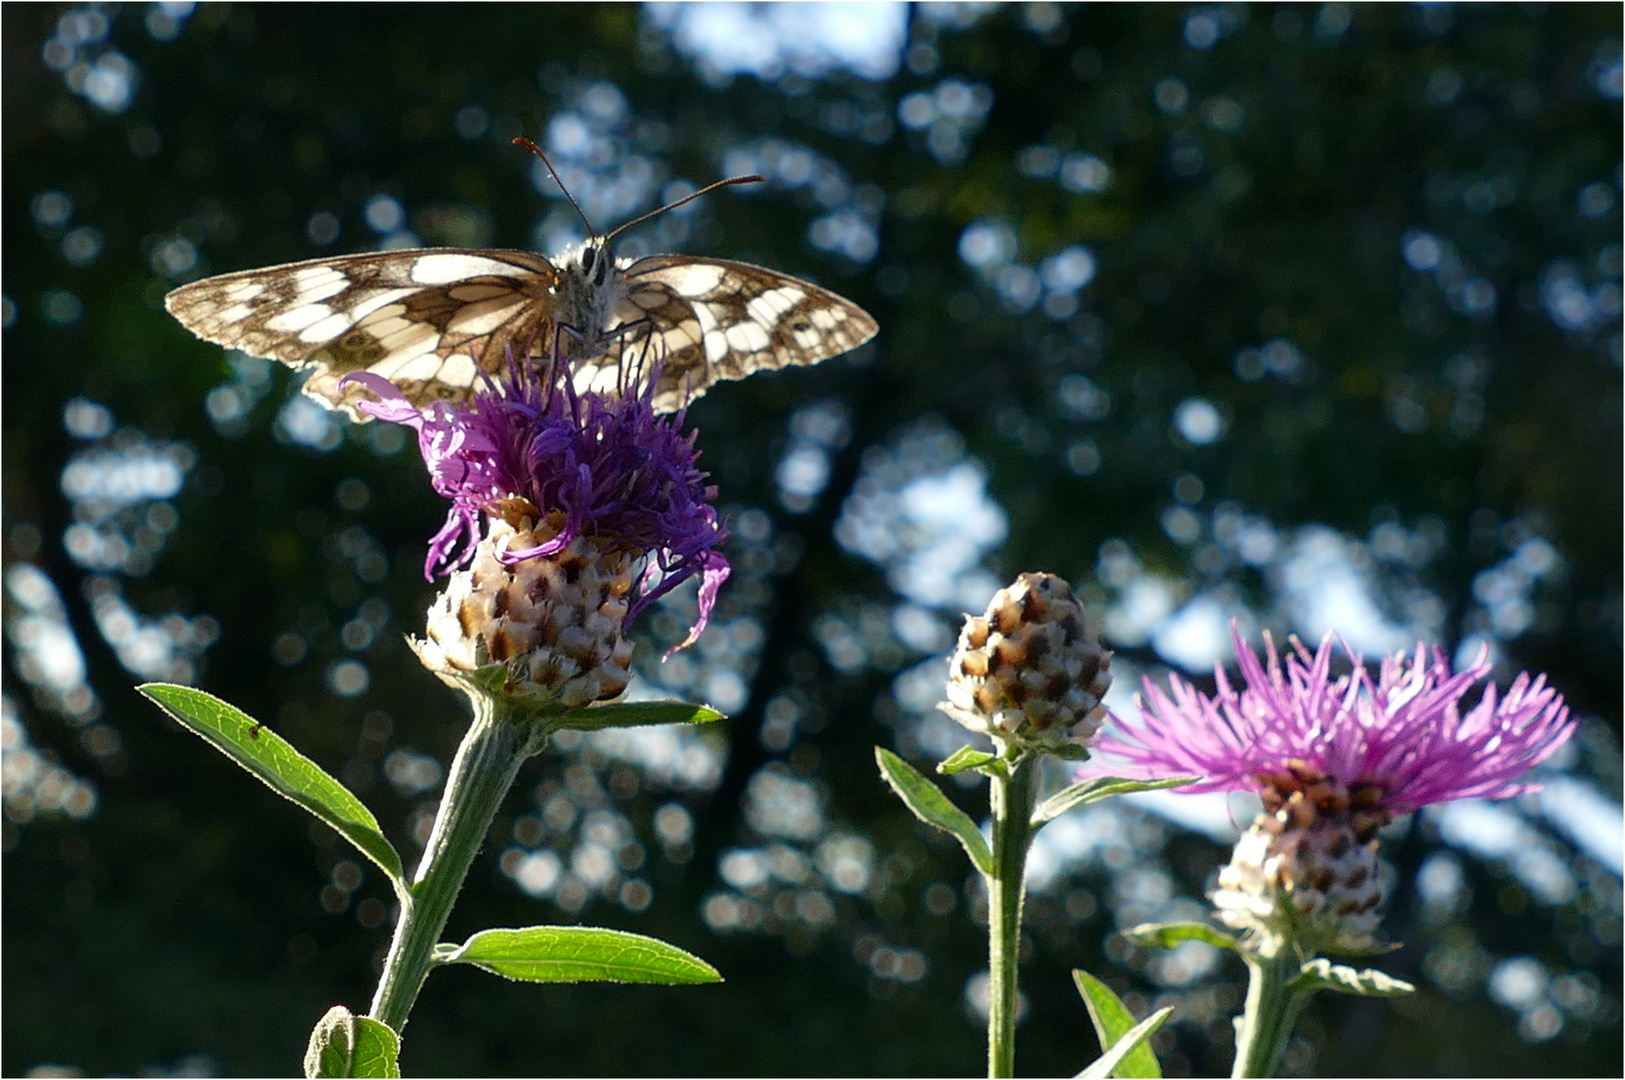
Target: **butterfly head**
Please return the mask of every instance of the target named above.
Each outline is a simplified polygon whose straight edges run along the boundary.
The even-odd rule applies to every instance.
[[[596,287],[602,287],[607,280],[611,269],[615,264],[615,253],[606,240],[591,238],[582,244],[578,256],[578,265],[583,278]]]

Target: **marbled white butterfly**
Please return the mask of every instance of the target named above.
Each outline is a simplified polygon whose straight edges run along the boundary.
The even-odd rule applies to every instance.
[[[205,278],[169,292],[165,306],[184,326],[203,339],[310,371],[303,392],[360,419],[353,404],[370,396],[361,386],[339,384],[351,372],[368,371],[390,379],[413,402],[466,399],[485,373],[503,372],[508,349],[517,360],[553,356],[555,347],[570,360],[578,389],[618,390],[623,359],[632,364],[652,343],[665,362],[653,399],[658,412],[674,411],[716,381],[742,378],[758,370],[812,364],[858,347],[874,337],[878,325],[865,311],[843,298],[808,282],[751,264],[685,255],[659,255],[617,260],[609,243],[617,233],[652,216],[646,215],[600,238],[588,224],[589,239],[550,258],[524,251],[445,248],[391,251],[312,260]],[[688,198],[727,184],[760,177],[720,181]]]

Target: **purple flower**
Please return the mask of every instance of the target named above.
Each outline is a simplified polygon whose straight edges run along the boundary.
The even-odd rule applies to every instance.
[[[432,539],[425,565],[426,578],[470,563],[480,539],[482,515],[500,515],[513,498],[527,500],[557,532],[547,541],[524,550],[502,550],[497,556],[505,566],[558,554],[580,535],[611,542],[612,549],[649,557],[626,620],[690,577],[700,574],[699,619],[685,644],[691,643],[704,628],[730,567],[718,548],[729,536],[709,501],[717,494],[698,467],[693,433],[680,434],[684,412],[657,418],[651,400],[660,365],[616,394],[576,393],[567,363],[549,365],[510,364],[510,376],[475,393],[467,408],[436,400],[419,410],[388,380],[366,372],[349,375],[380,399],[358,404],[369,416],[413,427],[435,490],[452,501],[445,524]]]
[[[1398,815],[1435,802],[1468,797],[1505,798],[1536,787],[1515,781],[1569,738],[1574,726],[1562,697],[1545,684],[1544,675],[1519,674],[1504,695],[1487,683],[1473,705],[1463,711],[1463,699],[1490,674],[1486,648],[1468,668],[1454,674],[1439,648],[1430,658],[1420,643],[1411,659],[1401,654],[1384,658],[1374,681],[1360,658],[1342,643],[1353,664],[1351,673],[1332,678],[1330,633],[1314,654],[1294,638],[1284,668],[1267,633],[1265,666],[1231,625],[1232,639],[1246,688],[1237,693],[1222,669],[1216,670],[1217,693],[1210,698],[1173,676],[1166,694],[1146,679],[1138,723],[1119,721],[1118,731],[1101,735],[1095,746],[1102,761],[1093,771],[1135,776],[1199,775],[1205,778],[1179,790],[1189,792],[1259,789],[1292,764],[1307,765],[1351,788],[1374,790],[1381,808]]]

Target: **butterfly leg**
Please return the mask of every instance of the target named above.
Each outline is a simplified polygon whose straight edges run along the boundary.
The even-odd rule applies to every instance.
[[[622,392],[631,387],[639,385],[645,373],[645,363],[656,339],[651,333],[653,325],[651,320],[645,317],[611,327],[604,335],[606,343],[613,338],[621,339],[621,355],[624,356],[628,347],[634,345],[633,335],[641,332],[645,337],[645,349],[632,364],[621,363]]]

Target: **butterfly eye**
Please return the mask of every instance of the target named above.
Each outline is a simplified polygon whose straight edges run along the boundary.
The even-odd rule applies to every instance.
[[[603,285],[614,262],[614,253],[605,247],[601,252],[594,275],[594,284]]]
[[[587,245],[581,250],[580,257],[580,262],[583,272],[587,273],[591,273],[593,269],[597,253],[597,249],[591,245]]]

